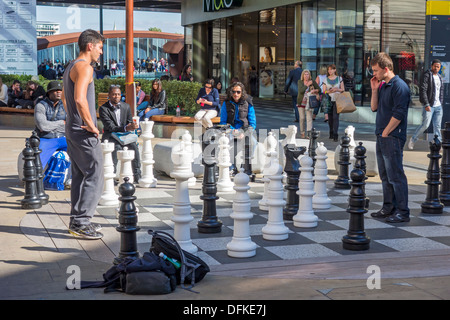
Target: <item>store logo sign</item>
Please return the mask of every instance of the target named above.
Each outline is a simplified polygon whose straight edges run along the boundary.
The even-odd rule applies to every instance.
[[[203,0],[203,4],[204,12],[212,12],[219,11],[225,9],[229,9],[234,7],[238,7],[242,6],[243,0]]]

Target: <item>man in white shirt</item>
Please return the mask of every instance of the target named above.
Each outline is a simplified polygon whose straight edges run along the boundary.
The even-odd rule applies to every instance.
[[[444,90],[442,77],[439,73],[441,66],[440,60],[436,59],[432,61],[431,69],[425,72],[421,84],[419,94],[420,101],[424,107],[423,108],[423,120],[421,125],[416,130],[408,142],[408,148],[412,150],[420,134],[424,132],[429,126],[432,121],[433,125],[433,135],[437,133],[439,141],[442,141],[441,134],[441,125],[443,113],[442,103],[443,105],[443,94]]]

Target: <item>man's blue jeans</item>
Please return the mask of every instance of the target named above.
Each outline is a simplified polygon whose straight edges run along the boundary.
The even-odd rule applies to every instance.
[[[399,213],[408,218],[410,213],[408,206],[408,185],[406,176],[403,167],[403,149],[405,141],[396,137],[390,136],[384,138],[379,135],[377,137],[376,150],[376,154],[378,165],[378,170],[380,178],[382,182],[383,200],[383,210],[386,212]]]
[[[412,141],[415,143],[418,139],[418,136],[426,130],[429,126],[432,121],[433,125],[433,134],[437,134],[440,141],[442,141],[441,134],[441,124],[442,120],[443,112],[442,106],[437,106],[435,107],[431,107],[431,111],[426,111],[425,107],[423,107],[422,118],[422,124],[416,130],[412,137]]]

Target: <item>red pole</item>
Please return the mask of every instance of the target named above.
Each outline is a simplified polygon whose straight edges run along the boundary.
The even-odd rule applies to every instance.
[[[133,116],[135,113],[133,100],[134,98],[134,89],[133,91],[134,74],[133,70],[134,64],[134,41],[133,24],[133,20],[134,0],[126,0],[126,102],[130,105],[132,114]]]

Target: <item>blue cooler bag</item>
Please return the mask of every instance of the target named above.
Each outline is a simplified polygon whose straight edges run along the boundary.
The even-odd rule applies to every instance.
[[[68,169],[70,165],[70,161],[66,157],[65,152],[60,151],[52,155],[47,165],[47,168],[44,174],[44,178],[43,182],[44,184],[44,188],[48,190],[57,190],[59,191],[64,190],[64,185],[65,179]]]

